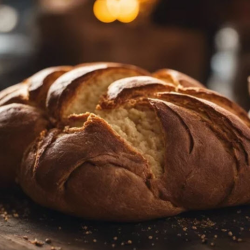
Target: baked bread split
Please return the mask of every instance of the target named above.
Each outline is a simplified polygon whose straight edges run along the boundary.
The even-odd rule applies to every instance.
[[[236,104],[215,92],[207,89],[197,81],[181,73],[172,70],[164,69],[152,74],[135,66],[102,62],[85,64],[74,67],[65,66],[46,69],[13,88],[21,88],[25,85],[26,93],[25,98],[16,91],[16,97],[5,89],[0,95],[3,105],[0,109],[0,144],[5,150],[3,163],[0,168],[0,182],[4,183],[2,176],[10,176],[9,185],[17,176],[18,182],[26,194],[39,204],[65,213],[89,219],[115,221],[139,221],[175,215],[188,210],[209,209],[250,203],[250,171],[249,167],[250,137],[250,121],[246,112]],[[19,146],[21,136],[25,134],[25,145]],[[11,161],[10,155],[18,155],[15,162]],[[4,131],[11,131],[12,138],[6,135]],[[25,99],[25,104],[20,103]]]

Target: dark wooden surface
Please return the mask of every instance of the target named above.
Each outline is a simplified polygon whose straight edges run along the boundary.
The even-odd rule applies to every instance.
[[[91,222],[61,214],[41,207],[35,204],[19,191],[16,191],[10,194],[1,191],[0,198],[0,250],[22,250],[24,249],[33,250],[41,249],[48,250],[52,248],[65,250],[68,249],[76,250],[80,249],[89,250],[123,249],[142,250],[147,250],[151,249],[160,250],[203,250],[207,249],[244,250],[250,249],[250,206],[243,207],[231,208],[202,212],[193,212],[184,214],[180,216],[141,223],[120,224],[116,223],[109,223]],[[35,239],[44,244],[41,247],[34,244]],[[51,244],[44,243],[47,238],[51,239]],[[202,243],[203,238],[207,239],[206,243]],[[23,237],[28,236],[28,240]]]

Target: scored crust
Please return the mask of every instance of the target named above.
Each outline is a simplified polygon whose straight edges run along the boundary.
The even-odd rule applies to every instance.
[[[141,69],[130,65],[110,63],[98,63],[96,64],[89,64],[77,67],[59,78],[50,88],[47,98],[47,108],[50,113],[50,115],[60,121],[66,119],[70,114],[82,112],[83,113],[88,111],[93,112],[99,100],[99,96],[105,93],[107,87],[114,81],[125,77],[148,74],[150,74]],[[82,103],[89,105],[85,110],[78,106]],[[96,104],[94,101],[96,98]],[[89,90],[85,89],[89,88]]]
[[[9,87],[5,89],[0,92],[0,106],[3,106],[8,104],[15,103],[28,104],[29,97],[28,90],[28,85],[25,83],[20,83]]]
[[[43,108],[45,107],[45,103],[47,95],[47,93],[50,87],[55,81],[58,78],[73,68],[70,66],[61,66],[59,67],[53,67],[42,70],[32,76],[26,80],[26,82],[29,86],[29,93],[30,101]]]
[[[23,188],[35,201],[42,205],[51,207],[58,210],[86,218],[95,219],[119,221],[138,221],[147,219],[173,215],[183,211],[183,209],[175,207],[168,201],[161,200],[154,196],[152,192],[147,186],[148,180],[152,178],[152,173],[142,156],[136,152],[117,136],[106,122],[94,115],[90,115],[83,127],[79,128],[70,128],[63,131],[55,130],[45,134],[33,145],[24,158],[20,174],[20,181]],[[48,191],[51,195],[45,195]],[[59,153],[55,155],[55,151]]]
[[[120,221],[135,221],[146,220],[178,213],[185,210],[196,209],[204,209],[242,204],[250,201],[250,195],[248,190],[243,190],[246,181],[250,176],[246,155],[249,149],[250,132],[247,127],[240,119],[214,104],[194,97],[172,93],[165,93],[158,97],[163,100],[153,99],[143,99],[137,100],[132,104],[119,104],[113,109],[142,105],[154,110],[166,134],[164,154],[165,156],[163,173],[158,176],[154,175],[143,154],[138,152],[138,148],[135,148],[114,129],[117,124],[115,120],[111,120],[102,113],[98,114],[108,120],[109,125],[101,118],[89,114],[82,126],[60,130],[56,130],[45,135],[34,144],[28,155],[24,157],[20,178],[21,184],[25,191],[38,203],[68,213],[80,216],[85,218]],[[95,182],[102,185],[101,190],[95,188]],[[101,112],[109,114],[110,110],[104,108]],[[44,196],[48,192],[56,192],[48,197]],[[133,194],[142,198],[137,201]],[[111,199],[99,199],[107,196]],[[135,181],[134,176],[138,180],[134,183],[130,181]],[[146,204],[144,198],[145,194],[147,198]],[[96,202],[102,202],[96,207]],[[38,189],[31,188],[30,184]],[[122,132],[129,133],[126,129]],[[144,209],[142,214],[139,209]],[[219,124],[215,125],[215,119]],[[238,176],[242,176],[239,182]],[[109,213],[112,206],[112,214]],[[82,206],[78,207],[79,201]],[[32,183],[28,182],[32,178]],[[116,190],[114,195],[112,190]],[[118,204],[122,204],[122,208]]]
[[[174,84],[177,87],[184,87],[184,88],[188,87],[192,87],[205,88],[201,83],[194,79],[184,74],[174,70],[170,69],[163,69],[159,70],[154,73],[153,72],[153,77],[155,77],[167,82],[170,83]]]
[[[193,170],[189,177],[192,181],[190,185],[191,190],[190,194],[193,195],[194,192],[198,190],[202,193],[195,201],[199,203],[200,208],[204,209],[210,207],[206,202],[208,201],[209,193],[219,185],[218,193],[222,194],[223,186],[227,190],[226,195],[217,205],[213,204],[211,207],[226,206],[238,205],[250,202],[250,194],[244,187],[247,181],[250,177],[249,161],[250,139],[250,132],[248,128],[238,117],[217,105],[207,101],[193,97],[174,93],[164,93],[158,95],[162,100],[170,102],[180,108],[185,108],[185,113],[178,114],[181,119],[188,115],[189,120],[191,114],[195,114],[199,116],[200,123],[205,127],[202,129],[198,127],[192,132],[186,121],[185,123],[193,138],[200,134],[201,138],[199,138],[197,147],[200,151],[205,144],[205,147],[201,154],[193,164],[201,167],[205,173],[203,177],[199,171],[196,176]],[[185,204],[190,204],[189,196],[181,194]],[[229,178],[231,183],[223,184],[222,179]],[[214,181],[208,181],[207,178],[210,175],[214,175]],[[191,126],[197,126],[197,122],[192,122]],[[204,159],[204,155],[208,156],[207,163]],[[215,177],[223,172],[223,177]],[[192,182],[200,181],[199,186]],[[204,191],[208,191],[208,196],[204,195]],[[190,209],[196,208],[191,204]],[[201,202],[202,196],[205,200]],[[219,194],[214,195],[220,198]],[[207,132],[208,129],[213,132]],[[210,143],[211,140],[216,143]],[[177,159],[172,155],[173,159]],[[210,188],[207,186],[212,184]],[[216,142],[214,137],[217,137]],[[202,189],[197,189],[198,186]],[[190,165],[188,163],[185,167]]]
[[[185,88],[179,86],[177,87],[173,84],[168,82],[164,82],[155,78],[145,76],[147,77],[139,77],[127,78],[116,81],[110,85],[108,89],[106,94],[101,98],[99,105],[103,108],[107,108],[116,105],[120,102],[131,101],[131,99],[142,97],[153,97],[157,98],[158,93],[163,92],[176,92],[197,97],[214,103],[227,110],[234,114],[240,118],[250,127],[250,120],[248,116],[247,112],[238,105],[225,97],[213,91],[204,88],[190,87]]]
[[[154,96],[156,93],[165,91],[169,92],[176,91],[176,87],[173,84],[164,82],[164,81],[154,78],[150,76],[137,76],[135,77],[130,77],[118,80],[109,85],[108,89],[106,94],[101,97],[100,100],[99,105],[106,108],[111,107],[111,108],[120,103],[124,103],[124,100],[128,100],[140,97],[147,97]]]
[[[161,192],[161,196],[170,201],[174,204],[189,209],[199,209],[212,208],[218,206],[227,206],[250,202],[250,197],[249,192],[243,189],[246,180],[250,178],[249,163],[249,146],[250,132],[247,126],[237,117],[219,106],[207,101],[186,95],[174,93],[163,93],[156,96],[167,103],[156,99],[152,99],[151,103],[155,106],[166,135],[166,148],[165,159],[166,163],[163,176],[160,182],[154,180],[153,183],[158,187],[155,189]],[[241,197],[236,195],[240,189]],[[238,179],[239,174],[242,176],[240,182]],[[223,171],[223,177],[219,176]]]
[[[84,64],[71,67],[65,66],[47,69],[30,78],[20,85],[0,93],[0,98],[4,106],[0,108],[0,145],[6,149],[0,156],[1,162],[8,162],[0,167],[0,176],[13,181],[17,169],[19,183],[26,194],[39,204],[66,213],[90,219],[118,221],[139,221],[175,215],[187,210],[206,209],[250,203],[249,183],[250,121],[245,111],[236,104],[215,92],[207,89],[197,81],[179,72],[166,69],[151,74],[135,66],[113,63],[102,62]],[[27,103],[35,107],[19,104],[5,105],[9,102],[22,102],[18,90],[27,85]],[[48,117],[40,110],[36,107],[43,109]]]
[[[247,112],[242,108],[238,105],[227,98],[213,91],[205,89],[191,88],[187,88],[183,89],[179,88],[178,91],[180,93],[191,95],[214,103],[225,109],[226,109],[240,118],[250,127],[250,121]]]

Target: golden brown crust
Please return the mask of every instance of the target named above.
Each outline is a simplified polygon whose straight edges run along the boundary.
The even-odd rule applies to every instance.
[[[50,87],[55,81],[58,78],[65,73],[72,69],[72,67],[70,66],[62,66],[58,67],[53,67],[42,70],[32,76],[26,80],[29,86],[29,91],[30,101],[43,108],[45,107],[45,103],[47,95],[47,93]]]
[[[155,78],[146,76],[142,77],[137,77],[127,78],[116,81],[112,84],[109,87],[106,95],[101,98],[100,105],[103,108],[111,108],[120,103],[123,103],[129,100],[141,97],[157,97],[157,93],[162,92],[176,92],[197,97],[214,103],[236,115],[240,118],[250,127],[250,120],[246,111],[238,105],[227,98],[211,90],[205,89],[206,88],[176,86],[173,84],[159,80]]]
[[[60,124],[62,129],[66,126],[67,127],[73,128],[74,127],[82,127],[87,120],[90,114],[88,111],[87,113],[81,114],[74,114],[70,115],[67,119],[64,120],[64,123]]]
[[[146,70],[134,65],[122,63],[108,62],[92,62],[88,63],[83,63],[75,66],[75,68],[86,66],[102,65],[107,67],[111,67],[131,69],[133,71],[139,72],[141,76],[142,75],[151,75],[149,74],[151,73]]]
[[[116,81],[110,85],[107,91],[107,94],[102,97],[99,104],[103,108],[113,107],[120,104],[127,100],[134,99],[140,97],[152,97],[155,93],[167,91],[168,92],[175,91],[176,87],[173,84],[164,82],[164,81],[148,76],[138,76],[126,78]]]
[[[244,110],[223,96],[207,89],[194,79],[173,70],[161,70],[153,74],[152,78],[149,73],[134,66],[103,62],[79,65],[71,70],[67,67],[46,70],[31,78],[26,83],[1,93],[3,104],[20,100],[18,89],[29,85],[30,97],[26,99],[30,105],[43,107],[54,121],[54,128],[50,129],[48,120],[44,113],[36,108],[20,104],[13,104],[0,107],[0,163],[0,178],[11,184],[18,168],[18,179],[24,191],[37,203],[69,214],[91,219],[119,221],[138,221],[174,215],[189,210],[215,208],[250,203],[249,181],[250,177],[250,122]],[[99,115],[117,110],[127,112],[133,119],[128,122],[129,126],[135,125],[137,130],[130,130],[126,133],[135,132],[135,138],[140,135],[136,134],[141,128],[136,123],[138,119],[144,120],[145,116],[137,116],[127,110],[135,110],[141,112],[149,110],[148,114],[155,119],[155,123],[146,123],[147,130],[156,125],[160,127],[154,135],[162,138],[163,143],[159,144],[165,157],[158,168],[162,169],[160,176],[156,175],[145,154],[130,141],[118,135],[114,126],[118,126],[119,131],[120,123],[114,124],[109,119],[110,125],[101,118],[89,112],[97,111]],[[84,110],[83,106],[68,108],[70,102],[92,101],[93,97],[100,101],[99,110]],[[85,93],[92,94],[90,99],[79,98]],[[46,93],[48,104],[44,107]],[[23,155],[22,164],[18,166]],[[102,91],[95,90],[102,87]],[[101,96],[107,90],[106,95]],[[105,86],[100,85],[104,82]]]
[[[154,177],[145,160],[128,145],[122,138],[118,137],[102,119],[92,115],[87,115],[88,119],[81,128],[68,128],[63,131],[55,130],[45,135],[35,144],[24,158],[21,171],[20,181],[23,188],[37,203],[68,213],[87,218],[118,221],[138,221],[176,214],[185,210],[205,209],[243,204],[250,201],[249,190],[244,188],[250,176],[249,164],[250,132],[247,126],[235,115],[213,103],[187,95],[172,93],[161,93],[156,96],[160,99],[139,99],[134,105],[147,105],[154,108],[163,127],[166,135],[164,174],[159,178]],[[101,185],[102,189],[96,189],[96,183]],[[79,115],[82,123],[86,116]],[[49,198],[44,194],[50,193]],[[102,199],[107,196],[111,199]],[[116,190],[114,195],[112,190]],[[140,209],[144,209],[142,214]]]
[[[172,171],[176,172],[176,166],[178,170],[177,173],[181,178],[185,178],[184,172],[188,171],[184,184],[178,197],[178,188],[174,185],[172,191],[177,197],[173,203],[179,205],[185,204],[184,207],[188,209],[205,209],[214,207],[238,205],[250,202],[250,196],[248,190],[243,188],[250,174],[249,166],[250,132],[248,128],[238,117],[217,105],[207,101],[180,94],[168,93],[163,94],[159,94],[159,98],[166,101],[176,117],[183,126],[183,131],[185,131],[187,138],[180,136],[185,133],[179,131],[175,132],[170,129],[172,123],[173,129],[178,130],[177,122],[163,111],[161,115],[166,117],[164,125],[170,136],[167,141],[169,144],[166,154],[172,156],[167,159],[168,164],[167,171],[171,171],[171,162],[174,161]],[[173,172],[168,172],[168,178],[174,178],[176,182],[165,179],[164,183],[182,183],[181,179],[175,178]],[[181,154],[181,159],[185,159],[185,163],[179,159],[177,153]],[[171,186],[165,189],[171,193]],[[189,146],[186,144],[186,151],[184,142],[189,142]],[[180,144],[176,142],[176,139],[180,140]],[[172,149],[175,145],[179,149]],[[185,150],[187,154],[185,157]]]
[[[238,105],[227,98],[213,91],[207,89],[193,88],[187,88],[183,89],[179,88],[178,91],[180,93],[191,95],[196,97],[201,98],[214,103],[234,114],[238,116],[240,118],[250,127],[250,120],[246,111]]]
[[[75,98],[78,88],[83,85],[94,84],[95,78],[103,76],[104,77],[106,73],[115,75],[116,74],[126,73],[130,74],[139,75],[148,74],[145,71],[137,67],[129,65],[114,63],[93,63],[89,64],[85,64],[74,69],[65,74],[56,81],[51,87],[48,94],[46,104],[51,116],[59,120],[63,119],[63,114],[64,110],[70,101]]]
[[[15,103],[27,104],[29,100],[28,87],[29,86],[25,83],[20,83],[15,85],[14,85],[5,89],[0,92],[0,106],[3,106],[8,104]]]
[[[183,209],[174,207],[170,202],[160,200],[156,198],[147,186],[148,180],[152,178],[152,174],[145,160],[141,155],[137,153],[114,133],[110,127],[100,118],[90,115],[87,121],[82,128],[74,129],[67,129],[63,131],[56,130],[52,131],[45,135],[33,145],[24,158],[20,175],[20,182],[24,190],[38,203],[65,212],[87,218],[94,219],[118,221],[137,221],[166,216],[173,215],[183,211]],[[96,183],[102,188],[97,188]],[[51,195],[40,195],[49,193]]]
[[[163,69],[159,70],[154,73],[153,72],[153,76],[160,79],[173,84],[177,87],[195,87],[204,88],[204,87],[201,83],[194,79],[184,74],[174,70],[170,69]]]
[[[28,146],[39,134],[43,130],[47,128],[49,124],[47,120],[45,115],[39,110],[33,107],[21,104],[10,104],[0,108],[0,163],[1,161],[0,168],[1,175],[0,182],[0,187],[5,187],[14,185],[15,174],[21,162],[22,157],[24,152]]]

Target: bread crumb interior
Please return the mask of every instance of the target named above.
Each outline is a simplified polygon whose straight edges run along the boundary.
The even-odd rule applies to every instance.
[[[75,94],[71,100],[67,102],[63,111],[63,117],[67,117],[72,114],[78,114],[88,112],[94,113],[96,106],[98,103],[100,98],[107,90],[109,85],[115,81],[124,78],[139,75],[135,72],[130,70],[129,71],[125,69],[121,69],[117,72],[115,74],[112,70],[104,73],[106,75],[94,76],[92,77],[91,82],[86,82],[86,84],[81,84],[78,88]]]
[[[163,135],[164,135],[162,127],[158,118],[154,111],[148,108],[144,107],[137,107],[129,108],[121,107],[116,109],[104,111],[98,111],[97,114],[102,117],[105,121],[109,123],[114,130],[131,146],[138,152],[142,154],[144,158],[148,161],[149,166],[150,166],[155,177],[159,177],[163,174],[164,164],[164,154],[165,148]]]

